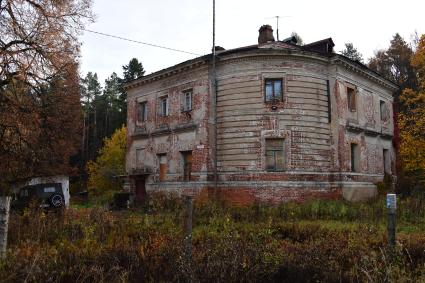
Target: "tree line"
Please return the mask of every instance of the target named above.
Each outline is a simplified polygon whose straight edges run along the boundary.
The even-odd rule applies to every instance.
[[[96,73],[88,72],[86,76],[80,80],[81,98],[81,104],[83,115],[83,124],[81,142],[81,148],[79,152],[74,158],[74,162],[78,163],[80,179],[83,187],[87,179],[86,163],[90,160],[94,160],[97,156],[100,149],[104,144],[104,140],[111,137],[114,132],[126,124],[127,114],[126,94],[122,87],[124,83],[138,78],[143,76],[145,72],[142,63],[133,57],[128,64],[122,67],[123,71],[122,77],[120,77],[114,72],[105,80],[104,87],[101,86]]]

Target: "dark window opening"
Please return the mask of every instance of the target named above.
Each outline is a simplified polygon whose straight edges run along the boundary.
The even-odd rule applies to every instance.
[[[160,106],[159,112],[160,116],[168,116],[169,112],[168,114],[168,97],[163,97],[161,98],[160,99],[160,103],[159,108]]]
[[[267,139],[265,140],[266,162],[266,170],[269,171],[283,171],[284,169],[284,139]]]
[[[356,144],[352,143],[351,146],[351,171],[354,172],[359,172],[359,146]]]
[[[145,122],[147,119],[147,102],[141,102],[139,103],[138,104],[138,121],[141,122]]]
[[[183,151],[185,152],[181,152],[183,159],[183,181],[189,181],[191,180],[192,164],[192,151]]]
[[[265,79],[265,101],[268,102],[283,101],[283,83],[282,79]]]
[[[389,174],[391,173],[390,166],[390,161],[389,150],[387,149],[383,149],[383,164],[384,174]]]
[[[348,87],[347,88],[347,97],[348,107],[349,111],[354,112],[356,111],[356,92],[354,88]]]
[[[192,90],[186,90],[188,91],[184,91],[182,95],[182,103],[181,108],[183,113],[184,112],[191,111],[192,109]]]
[[[389,118],[389,112],[387,106],[386,108],[386,104],[384,100],[383,102],[381,99],[380,104],[380,113],[381,121],[387,121]]]

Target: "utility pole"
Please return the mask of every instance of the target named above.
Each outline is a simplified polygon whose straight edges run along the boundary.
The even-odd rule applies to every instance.
[[[213,0],[213,31],[212,38],[213,42],[212,51],[212,87],[214,106],[214,142],[214,151],[213,149],[214,155],[214,196],[218,195],[217,194],[218,181],[217,158],[217,102],[217,85],[216,62],[216,56],[215,33],[215,0]]]

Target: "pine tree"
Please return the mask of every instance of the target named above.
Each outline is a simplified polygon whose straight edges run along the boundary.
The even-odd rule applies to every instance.
[[[354,61],[357,61],[361,63],[364,61],[361,53],[354,47],[352,43],[345,43],[345,49],[339,52],[344,56],[345,56]]]

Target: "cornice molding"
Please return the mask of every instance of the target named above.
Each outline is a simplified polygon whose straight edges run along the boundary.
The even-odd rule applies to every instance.
[[[143,77],[130,82],[124,84],[124,90],[128,90],[151,82],[160,80],[174,75],[182,73],[186,71],[194,69],[198,67],[206,64],[207,60],[201,57],[196,59],[192,62],[187,62],[183,63],[155,72]]]
[[[362,76],[367,78],[392,91],[396,91],[398,88],[398,86],[377,74],[368,69],[364,69],[359,67],[345,59],[339,56],[338,56],[331,58],[331,62],[338,65],[342,66],[347,69]]]

